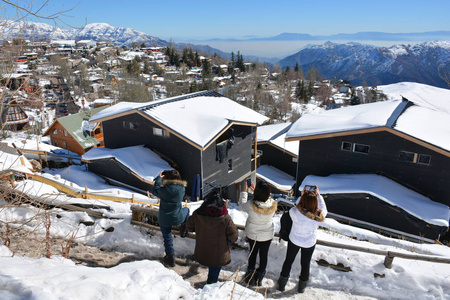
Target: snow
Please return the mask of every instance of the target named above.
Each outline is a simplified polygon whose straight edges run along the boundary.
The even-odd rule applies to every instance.
[[[450,218],[450,212],[449,207],[443,204],[435,202],[430,199],[403,186],[383,176],[372,174],[336,174],[325,177],[310,175],[304,179],[299,189],[302,190],[305,185],[318,185],[322,194],[337,193],[367,193],[375,196],[389,204],[394,206],[398,206],[410,214],[431,224],[448,227]]]
[[[141,178],[147,181],[152,182],[161,171],[174,169],[166,162],[155,153],[142,145],[138,146],[133,146],[116,149],[102,148],[92,148],[86,153],[82,155],[82,160],[87,161],[94,161],[96,160],[113,158],[134,172]]]
[[[258,177],[263,180],[267,182],[278,189],[282,191],[290,191],[295,183],[295,179],[291,176],[276,168],[272,166],[266,165],[261,165],[256,171]]]
[[[97,247],[135,253],[148,258],[139,261],[125,262],[110,268],[80,266],[54,252],[50,258],[30,258],[14,254],[0,242],[0,298],[5,300],[30,299],[232,299],[299,299],[295,291],[299,269],[298,257],[294,263],[287,289],[284,293],[273,291],[264,297],[263,293],[258,293],[232,281],[238,271],[242,277],[249,252],[238,249],[232,250],[232,262],[222,269],[219,283],[196,288],[172,270],[165,268],[155,257],[163,256],[162,236],[158,230],[149,235],[141,228],[130,224],[131,215],[130,204],[90,199],[72,198],[73,202],[110,206],[107,215],[112,219],[93,219],[85,214],[77,212],[51,213],[51,236],[67,237],[76,231],[76,241]],[[310,282],[304,296],[310,299],[450,299],[450,268],[445,264],[395,258],[392,269],[384,268],[382,256],[317,245],[312,261]],[[450,257],[450,248],[439,244],[421,244],[388,238],[369,231],[342,224],[328,218],[323,225],[326,230],[319,230],[318,239],[375,249]],[[79,165],[56,170],[45,170],[45,176],[59,180],[70,181],[77,185],[99,190],[115,189]],[[14,206],[0,208],[0,222],[9,222],[45,234],[39,218],[40,208]],[[286,242],[274,238],[269,253],[269,263],[263,287],[275,287],[286,251]],[[36,195],[53,194],[52,200],[69,201],[68,197],[55,192],[54,188],[31,180],[18,181],[18,189],[35,190]],[[182,258],[193,254],[195,240],[175,237],[174,244],[177,256]],[[321,258],[333,264],[341,263],[351,268],[352,272],[341,272],[334,269],[320,266],[315,262]],[[236,204],[232,204],[228,211],[236,224],[245,225],[246,214],[238,210]],[[325,193],[332,188],[330,179],[327,185],[320,181],[321,191]],[[8,165],[18,160],[1,153],[0,158],[5,166],[5,156],[9,160]],[[275,231],[279,231],[279,214],[274,217]],[[238,243],[246,247],[245,237],[242,231]],[[79,223],[86,220],[94,221],[94,226],[86,226]],[[103,228],[114,227],[114,231],[106,232]],[[340,184],[335,189],[345,190]],[[199,205],[192,204],[191,211]],[[377,273],[384,277],[374,277]]]
[[[314,135],[342,132],[363,129],[368,129],[387,126],[389,118],[395,115],[394,111],[400,105],[402,96],[415,104],[409,107],[398,117],[393,129],[449,151],[450,147],[450,140],[441,138],[450,135],[450,129],[448,120],[450,116],[450,90],[430,86],[418,83],[402,82],[378,87],[391,100],[330,110],[320,114],[306,114],[296,121],[286,135],[287,138],[297,138]]]
[[[263,126],[259,126],[257,130],[257,142],[259,143],[268,142],[278,147],[287,151],[296,156],[298,155],[299,141],[286,141],[285,139],[287,130],[291,123],[281,123],[279,124],[275,124]]]
[[[307,114],[302,116],[299,120],[295,122],[287,133],[286,138],[304,137],[305,136],[340,132],[385,126],[387,121],[393,112],[401,102],[401,100],[392,100],[387,101],[341,108],[326,111],[320,114]]]
[[[201,147],[205,147],[209,142],[226,128],[231,122],[251,124],[261,124],[269,119],[260,114],[225,97],[203,96],[190,97],[177,100],[178,97],[171,98],[145,103],[132,103],[122,102],[117,104],[98,113],[90,118],[90,122],[100,121],[100,120],[113,117],[119,114],[130,113],[139,111],[158,123],[163,125],[171,130]]]

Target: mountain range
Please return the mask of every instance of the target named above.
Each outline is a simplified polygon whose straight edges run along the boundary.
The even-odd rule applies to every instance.
[[[435,31],[426,33],[393,34],[373,32],[328,36],[336,40],[341,38],[346,40],[383,39],[427,40],[432,38],[441,39],[447,37],[447,41],[432,41],[409,45],[400,44],[389,47],[378,47],[356,43],[337,44],[330,42],[320,45],[307,46],[298,52],[280,60],[244,56],[247,60],[276,63],[282,67],[294,67],[297,63],[305,72],[313,66],[320,71],[321,75],[326,78],[341,78],[351,81],[353,85],[365,82],[370,85],[388,84],[404,81],[409,81],[422,83],[440,87],[448,87],[447,83],[439,76],[438,66],[450,67],[450,31]],[[19,21],[21,22],[6,21],[0,28],[2,38],[22,37],[35,40],[64,39],[109,41],[116,46],[129,46],[134,43],[140,45],[144,43],[148,46],[166,46],[170,43],[157,37],[127,27],[115,27],[105,23],[91,23],[82,28],[65,30],[42,23]],[[182,44],[173,44],[178,48],[191,47],[199,52],[211,55],[215,54],[228,59],[230,54],[206,45]],[[324,39],[326,36],[313,36],[306,34],[285,33],[271,38],[267,38],[268,41],[305,40]],[[251,38],[247,40],[260,40],[262,39]]]
[[[140,45],[144,43],[149,46],[168,46],[168,42],[140,31],[124,27],[115,27],[105,23],[94,23],[88,24],[82,28],[65,30],[44,23],[40,23],[23,21],[16,22],[12,21],[6,21],[3,25],[0,32],[3,38],[23,37],[24,38],[38,40],[72,39],[79,40],[86,40],[107,41],[111,42],[116,46],[129,46],[134,43]]]
[[[298,63],[304,70],[308,70],[313,66],[317,69],[324,78],[342,78],[350,81],[354,84],[368,83],[370,85],[383,85],[405,81],[409,81],[427,84],[439,87],[448,87],[447,83],[440,77],[438,70],[440,65],[448,68],[450,64],[450,41],[441,41],[439,42],[426,42],[410,45],[399,44],[391,47],[378,47],[356,43],[338,44],[328,42],[322,45],[310,46],[277,62],[282,67],[293,67]]]

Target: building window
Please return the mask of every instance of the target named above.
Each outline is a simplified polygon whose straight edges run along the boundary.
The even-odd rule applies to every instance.
[[[354,152],[363,153],[367,153],[365,154],[369,153],[369,151],[370,147],[368,145],[356,144],[355,142],[353,150]]]
[[[153,127],[153,135],[164,137],[169,137],[170,135],[170,133],[166,130],[159,128]]]
[[[431,156],[429,155],[419,154],[418,163],[421,164],[430,165],[431,160]]]
[[[354,152],[368,154],[370,149],[370,146],[361,144],[354,143],[343,141],[341,145],[341,150]]]
[[[344,142],[346,141],[342,142],[341,149],[342,150],[348,151],[352,151],[353,145],[352,143],[348,142]]]
[[[416,154],[411,152],[404,151],[400,151],[399,160],[402,161],[409,162],[413,162],[413,164],[416,160]]]
[[[431,156],[429,155],[421,154],[412,152],[404,151],[400,151],[399,158],[400,161],[415,163],[427,165],[430,165],[431,161]]]
[[[68,135],[68,134],[67,130],[64,130],[64,136],[67,137]]]
[[[123,128],[130,130],[137,130],[137,125],[131,122],[127,121],[123,121]]]
[[[56,135],[58,134],[58,130],[56,129],[54,129],[53,134]]]

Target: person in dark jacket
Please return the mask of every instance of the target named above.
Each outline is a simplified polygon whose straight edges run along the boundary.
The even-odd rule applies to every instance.
[[[171,267],[175,267],[174,249],[173,245],[172,226],[180,225],[180,232],[182,237],[185,237],[187,233],[185,229],[185,225],[186,221],[189,216],[189,209],[186,207],[182,207],[182,203],[185,193],[187,182],[182,180],[178,171],[174,170],[168,170],[160,173],[155,179],[152,194],[160,199],[160,204],[158,214],[158,222],[163,236],[165,251],[164,264]]]
[[[212,191],[206,198],[200,207],[194,211],[187,221],[187,230],[196,233],[196,242],[194,254],[196,260],[201,264],[209,267],[207,282],[209,284],[217,282],[221,268],[231,262],[231,256],[229,247],[229,243],[233,243],[237,241],[238,237],[238,229],[231,219],[224,201],[217,191]]]

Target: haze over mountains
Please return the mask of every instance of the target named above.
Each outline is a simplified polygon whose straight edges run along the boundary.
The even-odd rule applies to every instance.
[[[370,41],[383,40],[428,41],[415,44],[399,44],[389,47],[378,47],[357,43],[338,44],[329,42],[319,45],[310,45],[282,59],[275,59],[247,56],[241,51],[245,58],[261,62],[276,63],[283,67],[293,67],[298,63],[305,73],[312,66],[319,70],[321,75],[326,78],[331,78],[335,77],[349,80],[356,85],[364,82],[370,85],[390,84],[402,81],[410,81],[448,88],[446,82],[438,75],[438,66],[450,66],[450,31],[435,31],[420,33],[399,33],[363,32],[352,34],[341,34],[329,36],[312,36],[308,34],[286,33],[267,38],[250,38],[246,41],[262,42],[267,41],[272,45],[277,42],[300,40],[317,41],[326,39],[333,40],[341,40]],[[116,46],[129,46],[133,44],[140,45],[144,43],[148,46],[168,46],[169,42],[140,31],[124,27],[115,27],[105,23],[91,23],[80,29],[63,30],[43,23],[25,22],[10,22],[5,23],[1,31],[1,35],[4,39],[20,36],[29,39],[64,39],[109,41]],[[186,43],[174,44],[179,48],[190,46],[198,51],[211,55],[215,53],[228,59],[231,54],[205,45],[194,45]],[[238,39],[232,39],[230,43]]]
[[[374,32],[361,32],[350,34],[320,35],[313,35],[301,33],[284,33],[271,37],[254,37],[239,39],[235,38],[225,39],[217,39],[219,38],[204,40],[201,42],[216,41],[226,41],[230,42],[237,41],[311,41],[321,41],[325,40],[334,41],[346,41],[350,40],[359,41],[408,41],[406,42],[417,41],[421,42],[424,41],[450,40],[450,31],[429,31],[431,32],[409,33],[396,33]]]

